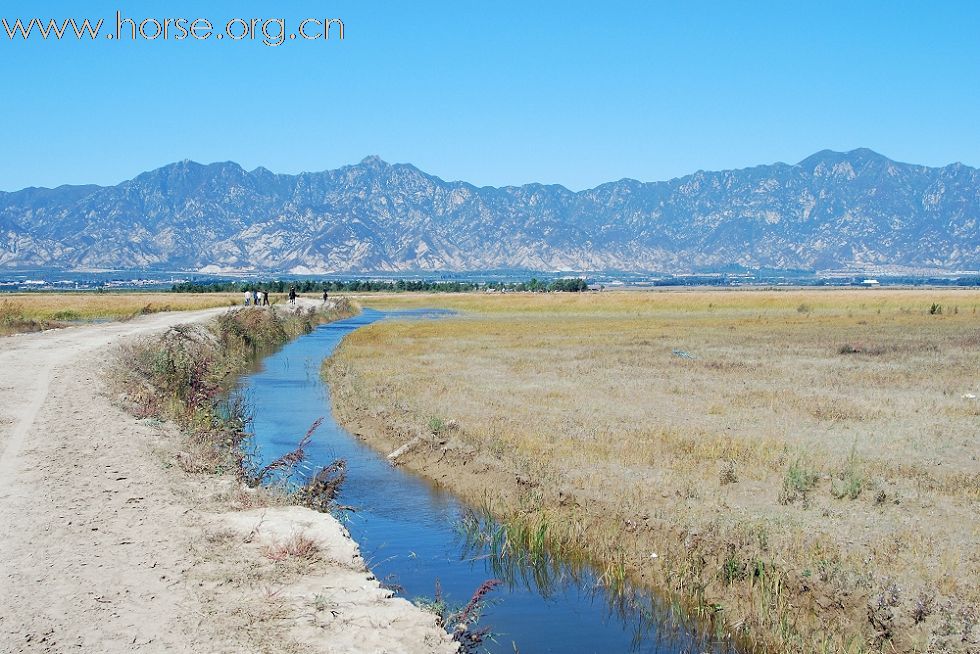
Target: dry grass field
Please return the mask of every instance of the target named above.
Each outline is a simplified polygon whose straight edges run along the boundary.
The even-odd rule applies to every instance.
[[[36,292],[0,294],[0,336],[20,332],[38,331],[84,321],[109,320],[122,320],[145,314],[169,311],[198,310],[240,303],[239,294],[200,294],[117,292],[105,293],[60,293]]]
[[[761,291],[700,290],[531,295],[399,295],[363,298],[364,305],[378,308],[447,307],[462,313],[443,320],[382,322],[352,334],[325,365],[339,419],[380,448],[393,448],[421,434],[426,444],[401,461],[523,529],[511,533],[546,533],[548,547],[597,561],[612,581],[624,575],[647,584],[762,652],[978,652],[980,642],[980,291],[956,290],[847,290]]]

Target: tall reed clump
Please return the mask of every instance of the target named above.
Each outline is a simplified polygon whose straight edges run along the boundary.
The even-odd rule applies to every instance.
[[[248,446],[249,409],[241,399],[227,393],[236,376],[245,372],[255,357],[299,335],[310,332],[318,324],[352,315],[356,311],[345,298],[334,301],[324,309],[283,312],[258,308],[232,309],[207,325],[176,325],[161,335],[142,339],[120,347],[113,365],[112,378],[122,400],[136,417],[174,421],[186,434],[185,450],[178,455],[178,463],[187,471],[219,474],[230,471],[250,485],[256,485],[273,472],[257,465]],[[329,469],[313,476],[313,487],[295,490],[295,499],[325,511],[343,479],[343,462],[335,462]],[[305,455],[306,448],[318,424],[314,424],[300,441],[288,464],[290,474]]]

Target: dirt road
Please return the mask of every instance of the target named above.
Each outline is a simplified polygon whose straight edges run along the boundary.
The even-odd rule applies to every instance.
[[[250,514],[217,514],[207,498],[217,482],[189,477],[160,454],[178,438],[173,429],[135,420],[111,403],[102,378],[114,342],[159,331],[177,323],[205,320],[223,310],[158,314],[127,322],[81,327],[0,339],[0,652],[149,652],[342,651],[330,645],[332,632],[345,632],[357,652],[445,652],[453,649],[431,618],[403,600],[394,600],[373,581],[343,529],[329,516],[303,514],[303,509],[268,509],[253,517],[246,538],[239,538],[232,523],[248,523]],[[296,531],[300,522],[319,538],[324,560],[305,574],[302,592],[286,578],[275,590],[254,589],[238,572],[272,566],[260,555],[260,542]],[[310,607],[311,619],[303,613],[320,588],[330,586],[333,594],[326,619]],[[264,623],[274,602],[274,620]]]

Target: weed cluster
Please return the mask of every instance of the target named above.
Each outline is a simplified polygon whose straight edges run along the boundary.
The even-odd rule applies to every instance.
[[[178,458],[183,468],[191,471],[217,473],[241,468],[243,457],[241,453],[249,419],[245,405],[239,402],[229,402],[222,397],[227,377],[234,367],[229,356],[220,348],[220,340],[213,331],[199,326],[177,325],[159,337],[146,339],[123,346],[115,365],[115,378],[129,403],[133,413],[142,419],[151,417],[172,420],[189,434],[189,452]]]
[[[434,599],[416,598],[414,603],[437,616],[439,625],[451,634],[454,642],[458,643],[461,654],[476,654],[483,651],[484,644],[491,636],[489,626],[478,626],[487,602],[488,595],[503,582],[496,579],[489,579],[479,586],[465,605],[459,608],[450,607],[442,593],[441,586],[437,580]]]
[[[263,555],[273,561],[281,562],[291,558],[313,561],[319,557],[320,548],[318,543],[305,534],[297,533],[285,541],[272,543],[264,547],[262,551]]]
[[[797,459],[787,470],[783,480],[782,489],[778,499],[780,504],[790,504],[800,500],[804,506],[808,506],[808,493],[816,486],[819,476],[817,471],[803,459]]]
[[[862,466],[857,454],[856,446],[853,446],[843,469],[831,482],[831,493],[835,498],[855,500],[859,497],[865,486],[866,482]]]
[[[231,310],[206,326],[177,325],[159,337],[147,338],[122,346],[114,363],[113,379],[134,414],[142,418],[150,417],[174,421],[187,434],[186,451],[178,454],[178,463],[187,471],[219,474],[231,471],[251,488],[274,480],[297,501],[320,510],[328,509],[343,481],[344,461],[336,462],[314,475],[306,485],[297,489],[288,481],[306,455],[306,449],[320,421],[311,426],[294,450],[265,466],[259,466],[248,446],[250,417],[248,408],[238,395],[229,395],[228,390],[235,376],[244,372],[256,355],[282,344],[294,336],[311,331],[316,324],[348,315],[354,310],[346,301],[336,303],[330,312],[300,311],[280,315],[277,311],[254,308]]]
[[[429,419],[428,424],[429,429],[432,434],[437,436],[441,433],[446,429],[446,423],[442,418],[433,416]]]
[[[725,463],[720,472],[719,477],[720,484],[723,485],[738,483],[738,477],[736,467],[736,461],[732,459]]]

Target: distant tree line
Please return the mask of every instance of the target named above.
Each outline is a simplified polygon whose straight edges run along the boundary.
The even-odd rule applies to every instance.
[[[171,292],[181,293],[265,291],[272,293],[283,293],[294,287],[298,293],[347,292],[355,293],[366,292],[432,292],[459,293],[483,291],[512,292],[582,292],[589,289],[585,279],[580,278],[548,280],[533,278],[526,282],[486,282],[395,280],[350,280],[346,281],[330,280],[319,281],[311,280],[276,280],[253,282],[225,281],[203,282],[189,282],[172,285]]]

